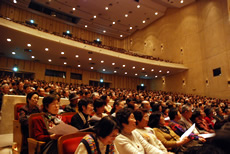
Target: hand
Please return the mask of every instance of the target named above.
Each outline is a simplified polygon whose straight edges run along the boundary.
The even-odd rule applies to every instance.
[[[200,137],[197,139],[203,143],[206,142],[206,139],[202,137]]]
[[[53,134],[51,136],[50,134],[50,139],[55,140],[53,139],[57,139],[62,135]]]
[[[191,140],[187,137],[183,138],[182,140],[178,141],[177,142],[179,146],[180,146],[184,144],[185,144]]]

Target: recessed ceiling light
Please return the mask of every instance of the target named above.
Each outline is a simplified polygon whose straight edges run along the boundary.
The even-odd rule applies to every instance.
[[[93,67],[90,68],[93,69]]]
[[[11,53],[14,55],[17,53],[13,52]]]
[[[136,72],[135,76],[139,75],[137,74]]]
[[[115,24],[115,22],[112,23]]]
[[[135,66],[133,66],[132,69],[135,69]]]
[[[152,73],[154,70],[155,69],[151,69]]]
[[[80,55],[75,55],[76,58],[80,57],[78,56]]]
[[[32,59],[36,58],[34,57],[36,56],[31,56]]]
[[[120,35],[120,37],[123,37],[123,35]]]
[[[155,76],[156,79],[158,76]]]
[[[155,15],[158,15],[158,12],[155,12]]]
[[[16,4],[17,2],[17,0],[12,0],[14,1],[12,2]]]
[[[49,59],[47,60],[50,62],[53,60]]]
[[[11,39],[9,38],[6,39],[8,40],[6,41],[11,42]]]
[[[170,71],[167,71],[167,73],[170,73]]]
[[[77,9],[73,8],[71,9],[74,11]]]
[[[96,18],[96,15],[94,15],[93,18]]]
[[[61,52],[62,55],[64,55],[64,52]]]
[[[115,63],[112,63],[112,65],[115,65]]]
[[[102,63],[104,63],[103,59],[101,62]]]
[[[183,3],[185,1],[181,0],[180,3]]]
[[[68,62],[64,62],[65,66],[67,63]]]
[[[132,27],[129,28],[132,29]]]
[[[81,67],[81,65],[78,65],[78,67]]]
[[[87,28],[87,25],[85,25],[85,28]]]
[[[117,73],[117,71],[114,71],[114,73]]]
[[[127,74],[127,72],[124,73]]]
[[[162,72],[162,70],[159,70],[159,72]]]
[[[137,5],[137,8],[140,8],[140,5]]]
[[[141,22],[145,23],[147,21],[144,20]]]
[[[28,47],[31,47],[31,44],[27,44]]]
[[[105,71],[105,69],[102,70]]]
[[[105,6],[105,10],[108,10],[110,8],[106,7]]]
[[[149,76],[147,75],[146,73],[145,77]]]
[[[125,67],[125,65],[122,66]]]
[[[45,48],[45,51],[49,51],[49,49],[47,48]]]
[[[145,70],[145,68],[142,68],[142,70]]]
[[[92,59],[93,58],[89,58],[90,62]]]
[[[125,17],[128,17],[128,14],[125,14]]]
[[[103,33],[106,33],[106,30],[103,30]]]

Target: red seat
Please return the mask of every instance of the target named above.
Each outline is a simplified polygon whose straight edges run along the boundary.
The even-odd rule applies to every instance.
[[[14,120],[19,120],[19,111],[22,106],[26,105],[26,103],[17,103],[16,105],[15,103],[14,110]]]
[[[74,114],[75,116],[76,112],[66,112],[62,114],[61,113],[62,118],[63,119],[61,120],[67,124],[71,124],[71,120]]]

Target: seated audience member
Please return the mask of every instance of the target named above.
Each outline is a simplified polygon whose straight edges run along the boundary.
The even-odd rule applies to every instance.
[[[142,101],[141,105],[143,109],[147,110],[149,113],[151,109],[150,102],[145,100],[143,101]]]
[[[133,112],[135,113],[133,113],[136,120],[137,129],[136,130],[141,134],[144,139],[157,148],[163,152],[167,152],[167,150],[161,142],[162,141],[158,140],[153,129],[148,127],[149,118],[148,111],[143,109],[139,109],[135,111]]]
[[[46,96],[45,91],[43,88],[39,88],[38,91],[39,96],[44,97]]]
[[[214,130],[209,128],[207,121],[204,119],[205,114],[204,111],[198,108],[199,109],[194,110],[193,115],[192,113],[191,121],[195,123],[197,128],[201,131],[199,132],[205,131],[210,133],[214,133]]]
[[[36,140],[42,141],[46,142],[42,150],[43,153],[55,154],[58,153],[57,146],[57,142],[58,138],[62,135],[55,134],[51,134],[50,135],[49,130],[53,128],[57,125],[62,121],[61,119],[62,117],[58,115],[59,108],[59,104],[58,99],[56,96],[57,95],[48,95],[43,98],[43,111],[45,114],[42,119],[36,119],[39,120],[35,122],[34,125],[34,136]]]
[[[166,126],[165,125],[165,121],[163,116],[162,113],[158,112],[155,112],[151,114],[149,118],[149,124],[148,122],[149,127],[154,128],[155,133],[157,137],[168,150],[172,151],[177,153],[178,152],[184,151],[186,149],[182,146],[185,144],[189,142],[191,140],[187,137],[186,137],[181,140],[180,138],[170,127]]]
[[[32,91],[30,85],[28,84],[24,84],[23,88],[24,90],[24,94],[26,95]]]
[[[83,129],[88,128],[90,127],[89,122],[90,116],[93,112],[93,100],[91,99],[86,99],[85,98],[81,99],[78,103],[78,108],[79,112],[74,115],[71,120],[71,125],[75,127],[80,130]]]
[[[78,97],[75,93],[71,93],[69,96],[69,98],[70,104],[66,105],[66,107],[64,109],[65,112],[77,112],[77,109]]]
[[[119,153],[124,154],[122,153],[128,154],[132,153],[145,154],[153,154],[151,153],[157,154],[166,153],[164,152],[163,152],[154,146],[150,144],[141,136],[139,132],[135,130],[136,128],[136,122],[135,118],[133,114],[133,110],[129,108],[125,108],[120,110],[119,110],[116,115],[116,118],[121,129],[121,134],[117,136],[114,142],[117,150],[118,150]]]
[[[101,99],[96,99],[93,104],[95,113],[91,118],[89,121],[90,125],[93,126],[105,116],[107,116],[107,115],[105,112],[104,114],[105,108],[106,103]]]
[[[10,91],[9,86],[8,84],[4,84],[1,86],[0,97],[0,117],[1,115],[1,110],[3,98],[4,95],[8,95],[9,93],[9,89]]]
[[[105,106],[105,111],[108,115],[110,113],[112,109],[111,105],[107,104],[110,102],[110,97],[106,95],[102,95],[104,96],[101,96],[101,98],[104,102],[105,100],[106,105]]]
[[[181,118],[181,115],[177,108],[171,108],[169,112],[170,121],[168,125],[178,136],[182,136],[186,131],[186,128],[185,128],[178,123],[178,122]],[[200,140],[198,141],[205,142],[205,139],[196,135],[193,133],[191,133],[188,137],[192,140]],[[192,142],[194,143],[190,142],[189,141],[190,145],[194,144],[198,144],[198,142],[194,142],[194,141]]]
[[[119,128],[118,126],[115,118],[110,116],[104,116],[95,127],[94,129],[95,135],[91,134],[90,135],[86,135],[82,140],[75,152],[75,154],[88,154],[92,153],[92,154],[96,153],[100,154],[112,154],[117,153],[114,146],[113,142],[116,137],[119,133]]]
[[[26,97],[26,105],[20,108],[19,113],[19,120],[21,124],[21,130],[23,135],[22,140],[22,148],[21,153],[24,154],[28,153],[28,147],[27,139],[29,136],[28,123],[28,119],[30,115],[31,114],[35,113],[39,113],[41,112],[40,109],[37,104],[38,104],[39,97],[37,92],[30,92]]]
[[[22,82],[18,82],[18,89],[16,91],[17,94],[20,95],[25,95],[24,88],[24,83]]]
[[[156,102],[151,102],[151,104],[152,112],[153,112],[157,111],[162,112],[162,107],[160,103]]]
[[[124,108],[125,102],[119,99],[116,99],[114,102],[113,107],[110,114],[114,117],[116,116],[116,114],[119,110]]]
[[[214,116],[214,112],[213,108],[209,107],[206,107],[204,110],[204,111],[206,115],[206,117],[204,118],[207,122],[209,126],[210,129],[214,129],[214,127],[216,120],[212,117]]]
[[[215,126],[214,124],[214,129],[220,129],[227,121],[224,117],[223,111],[221,107],[217,107],[216,110],[216,115],[214,117],[216,121]]]
[[[190,119],[192,116],[192,111],[193,107],[192,104],[188,103],[187,104],[182,106],[182,116],[180,120],[179,119],[178,123],[188,130],[193,124],[193,123]],[[199,134],[199,131],[196,127],[193,131],[193,133],[197,135]]]

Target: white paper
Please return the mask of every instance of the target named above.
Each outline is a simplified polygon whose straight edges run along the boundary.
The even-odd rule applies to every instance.
[[[71,134],[79,132],[80,131],[76,128],[70,125],[66,124],[65,123],[61,121],[62,122],[51,129],[48,130],[48,132],[52,134],[63,135]]]
[[[192,133],[195,128],[195,123],[181,136],[180,140],[183,140],[183,138],[187,137]]]
[[[200,134],[198,135],[204,138],[210,138],[215,136],[215,133],[211,133],[207,134]]]

